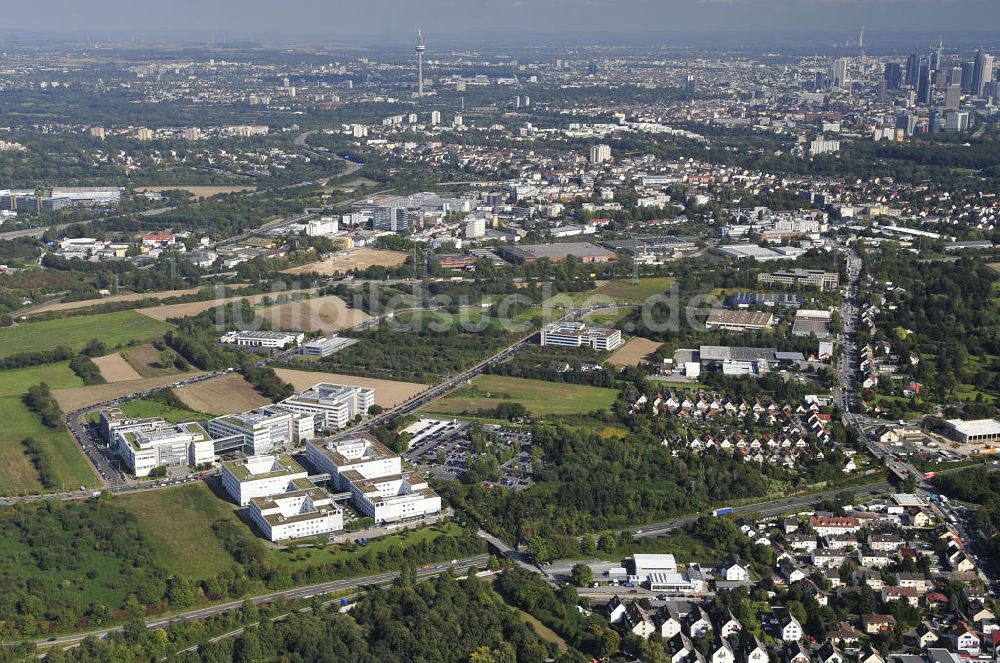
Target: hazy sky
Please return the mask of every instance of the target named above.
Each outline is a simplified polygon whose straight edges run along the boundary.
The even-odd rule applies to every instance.
[[[213,37],[226,40],[297,37],[312,40],[339,40],[374,36],[395,40],[411,33],[419,23],[429,35],[451,36],[462,35],[467,39],[504,32],[523,33],[675,32],[734,30],[749,34],[755,31],[856,31],[863,24],[874,34],[881,30],[924,31],[997,31],[1000,24],[1000,0],[420,0],[177,0],[6,0],[0,35],[14,35],[13,29],[80,32],[93,37],[114,33]]]

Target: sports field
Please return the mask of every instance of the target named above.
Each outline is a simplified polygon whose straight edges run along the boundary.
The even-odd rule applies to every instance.
[[[3,424],[0,428],[0,494],[17,494],[25,492],[43,492],[35,468],[24,453],[21,441],[28,436],[34,437],[48,451],[60,489],[77,490],[81,484],[89,487],[97,487],[99,483],[89,464],[66,429],[51,429],[42,425],[39,417],[20,401],[29,386],[44,382],[54,389],[58,387],[82,387],[82,380],[69,369],[67,361],[55,364],[0,372],[0,411],[3,417]]]
[[[613,389],[492,375],[481,375],[474,379],[471,385],[465,386],[441,400],[433,402],[426,407],[427,412],[446,414],[455,414],[495,408],[501,403],[521,403],[533,416],[585,414],[594,410],[611,408],[619,393]]]
[[[306,371],[281,368],[275,368],[276,374],[283,380],[290,383],[298,390],[302,390],[320,382],[327,382],[373,388],[375,392],[375,403],[385,408],[393,407],[409,399],[427,389],[427,385],[415,383],[386,380],[340,374]]]
[[[193,411],[202,412],[218,416],[240,412],[271,404],[270,400],[261,395],[239,374],[234,373],[225,376],[174,389],[174,393]]]
[[[160,337],[172,326],[132,311],[117,312],[31,323],[0,329],[0,358],[20,352],[53,349],[63,344],[74,350],[81,350],[91,339],[100,339],[110,348],[135,340],[144,341]]]
[[[151,540],[159,563],[171,572],[181,574],[192,581],[209,578],[230,567],[234,561],[212,529],[212,524],[221,519],[237,519],[232,505],[217,497],[203,481],[172,488],[115,496],[115,504],[132,512],[138,517],[141,529]]]
[[[334,255],[324,260],[288,269],[284,273],[295,274],[314,272],[324,275],[331,275],[358,269],[362,270],[372,266],[378,266],[391,267],[403,264],[408,254],[404,252],[380,249],[364,248]]]

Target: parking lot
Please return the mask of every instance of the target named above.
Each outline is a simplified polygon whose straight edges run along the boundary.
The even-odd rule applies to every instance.
[[[467,480],[470,466],[482,452],[477,450],[473,437],[480,428],[466,421],[423,418],[405,430],[411,435],[410,450],[402,456],[418,469],[422,475],[445,480]],[[500,465],[499,477],[494,481],[484,483],[519,489],[529,486],[531,475],[531,432],[524,430],[487,424],[480,426],[482,432],[489,441],[488,451],[506,459]]]

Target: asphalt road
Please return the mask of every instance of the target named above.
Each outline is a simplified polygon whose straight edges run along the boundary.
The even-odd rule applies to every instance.
[[[790,497],[772,501],[734,507],[732,513],[736,515],[757,514],[764,516],[778,515],[792,512],[798,509],[812,506],[826,499],[834,497],[846,491],[850,491],[856,495],[873,494],[886,492],[893,487],[890,483],[884,481],[860,486],[846,487],[824,492]],[[665,535],[680,527],[693,522],[701,516],[695,515],[661,523],[657,523],[633,530],[633,537],[638,539],[645,538],[653,538]]]
[[[305,599],[330,593],[361,588],[368,586],[386,586],[398,577],[399,572],[390,572],[356,578],[326,582],[254,597],[248,600],[258,605],[284,600]],[[146,626],[152,628],[166,626],[173,622],[191,619],[199,619],[236,609],[243,605],[244,599],[193,610],[166,617],[162,617],[146,620]],[[429,578],[440,574],[449,569],[463,571],[473,567],[481,567],[488,562],[490,556],[483,554],[449,563],[440,564],[417,571],[418,579]],[[59,646],[67,647],[75,645],[90,636],[101,638],[112,632],[119,631],[123,627],[114,627],[106,629],[91,631],[35,641],[38,646],[46,647]]]
[[[460,374],[450,378],[432,388],[397,406],[359,424],[338,433],[337,438],[346,437],[356,432],[369,429],[380,424],[389,419],[410,413],[437,399],[442,397],[452,390],[460,386],[482,372],[489,364],[506,359],[515,354],[525,347],[538,332],[533,332]],[[571,311],[554,322],[561,322],[576,316],[586,314],[602,308],[615,308],[620,305],[602,305]]]

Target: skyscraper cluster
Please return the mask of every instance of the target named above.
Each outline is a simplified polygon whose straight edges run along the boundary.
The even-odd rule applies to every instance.
[[[908,56],[905,65],[897,62],[886,63],[884,70],[884,82],[887,90],[896,90],[906,85],[916,91],[916,102],[923,105],[931,105],[934,101],[934,89],[941,89],[945,92],[944,108],[957,111],[963,94],[980,98],[997,96],[1000,91],[1000,84],[994,78],[994,57],[980,48],[971,62],[963,62],[956,66],[945,65],[942,41],[937,47],[931,54],[923,55],[915,52]]]

